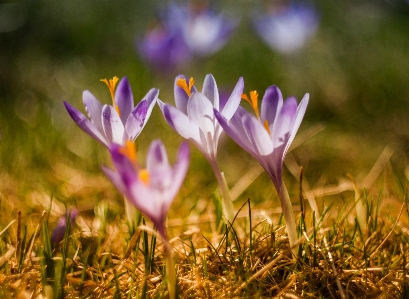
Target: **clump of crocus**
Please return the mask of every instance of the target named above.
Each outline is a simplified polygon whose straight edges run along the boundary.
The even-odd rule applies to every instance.
[[[54,247],[58,245],[64,238],[66,232],[67,226],[67,219],[71,220],[70,221],[70,226],[71,228],[74,223],[75,219],[76,218],[78,214],[78,210],[76,209],[68,209],[66,214],[63,215],[58,219],[57,224],[55,228],[52,233],[51,240]]]
[[[115,171],[105,167],[103,169],[107,176],[120,192],[137,208],[147,217],[152,221],[156,228],[164,243],[167,260],[167,266],[170,298],[174,298],[176,281],[175,269],[173,263],[172,252],[166,232],[165,223],[165,219],[170,206],[178,191],[186,175],[189,163],[189,149],[187,143],[183,143],[180,148],[177,156],[177,160],[172,167],[169,163],[166,151],[164,146],[160,140],[156,140],[150,145],[147,156],[147,164],[146,169],[140,167],[136,159],[136,153],[132,142],[128,142],[125,147],[113,143],[110,147],[111,156],[116,169]]]
[[[318,27],[319,18],[318,13],[314,6],[301,2],[296,4],[289,0],[288,3],[283,5],[283,4],[279,2],[274,4],[272,2],[263,12],[259,12],[253,19],[254,28],[257,33],[266,44],[274,50],[286,54],[294,52],[301,49],[314,34]]]
[[[87,90],[83,92],[83,102],[89,117],[89,119],[76,109],[66,102],[63,103],[71,117],[77,124],[80,128],[106,147],[113,143],[124,145],[129,141],[135,141],[146,124],[150,116],[160,90],[154,88],[150,89],[143,99],[134,108],[134,103],[133,94],[129,83],[126,77],[122,78],[117,87],[118,77],[114,77],[110,80],[104,79],[100,80],[105,83],[109,89],[113,105],[102,105],[95,97],[92,93]],[[125,207],[129,224],[132,230],[137,224],[137,218],[135,209],[125,200]]]
[[[105,79],[101,80],[108,86],[112,100],[113,105],[102,105],[95,97],[92,93],[87,90],[83,92],[83,102],[89,118],[66,102],[63,103],[71,117],[81,129],[99,142],[107,147],[113,143],[124,144],[129,140],[134,141],[143,129],[149,118],[159,93],[158,89],[152,88],[139,103],[135,108],[132,91],[129,83],[126,77],[122,78],[116,89],[115,87],[119,79],[115,77],[109,80]]]
[[[277,86],[270,86],[266,91],[261,103],[261,111],[259,114],[258,105],[258,94],[254,91],[250,92],[250,98],[243,94],[243,98],[250,103],[255,112],[256,117],[240,106],[230,121],[215,109],[214,113],[220,124],[228,135],[237,143],[257,160],[265,170],[272,180],[278,193],[284,217],[286,221],[286,227],[289,238],[290,247],[293,247],[293,253],[297,254],[298,248],[294,244],[297,240],[296,224],[293,213],[292,206],[288,193],[282,178],[283,161],[300,125],[306,110],[309,99],[309,94],[306,94],[298,106],[295,97],[290,97],[284,103],[281,92]]]
[[[178,133],[183,137],[193,142],[209,162],[215,175],[222,193],[222,204],[224,216],[226,221],[232,222],[235,214],[231,197],[228,187],[223,174],[220,170],[217,160],[217,148],[219,138],[223,130],[219,123],[215,118],[214,111],[219,111],[224,118],[229,119],[231,118],[239,105],[244,86],[243,79],[239,79],[230,97],[224,102],[220,101],[219,94],[216,82],[212,75],[210,74],[206,76],[203,85],[202,92],[198,92],[194,85],[193,78],[188,79],[182,75],[177,76],[175,80],[174,95],[175,96],[176,108],[159,100],[158,103],[168,124]]]

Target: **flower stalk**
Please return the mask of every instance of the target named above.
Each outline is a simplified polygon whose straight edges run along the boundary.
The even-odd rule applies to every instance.
[[[221,172],[217,162],[215,161],[211,163],[210,164],[212,169],[214,173],[220,189],[222,198],[221,199],[223,215],[224,219],[227,225],[228,223],[232,224],[235,216],[235,213],[231,194],[226,180],[223,172]]]
[[[171,127],[184,138],[190,140],[203,154],[208,161],[215,175],[222,194],[222,206],[224,219],[226,223],[233,221],[235,214],[230,192],[223,174],[220,170],[217,161],[217,150],[219,138],[223,130],[215,116],[215,111],[228,120],[230,120],[240,104],[241,96],[243,92],[244,84],[242,77],[239,79],[229,98],[223,99],[220,97],[216,82],[212,75],[208,74],[204,81],[201,93],[196,89],[193,78],[189,79],[182,75],[177,76],[175,80],[174,93],[175,97],[176,107],[174,107],[158,100],[158,104],[166,120]]]
[[[300,245],[294,246],[298,239],[297,235],[296,224],[292,207],[292,204],[286,187],[283,181],[282,181],[280,189],[278,190],[278,194],[280,202],[282,208],[282,212],[286,223],[286,229],[288,236],[291,249],[294,256],[297,256]]]

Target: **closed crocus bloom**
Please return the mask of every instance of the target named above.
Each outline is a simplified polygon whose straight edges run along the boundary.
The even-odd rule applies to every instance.
[[[113,105],[102,105],[90,91],[83,91],[83,102],[89,118],[66,102],[63,103],[71,117],[77,124],[80,128],[102,144],[108,148],[111,143],[124,144],[129,140],[134,141],[139,135],[149,118],[159,93],[158,89],[152,88],[139,103],[135,108],[132,90],[126,77],[122,78],[115,91],[116,84],[119,78],[115,77],[113,79],[107,80],[108,79],[101,80],[108,86],[112,99]]]
[[[165,229],[165,218],[168,212],[170,206],[182,184],[186,175],[189,163],[189,149],[187,143],[183,143],[179,150],[176,163],[172,166],[169,163],[166,151],[163,144],[160,140],[156,140],[150,145],[147,156],[147,164],[146,169],[140,167],[136,160],[136,154],[132,142],[128,142],[125,147],[114,143],[110,147],[110,151],[116,172],[104,166],[103,170],[111,181],[124,196],[128,200],[154,223],[162,237],[167,240]]]
[[[55,246],[59,244],[64,238],[66,232],[67,226],[67,217],[70,221],[70,226],[72,226],[73,225],[75,220],[78,215],[78,210],[76,209],[69,209],[65,215],[63,215],[58,219],[57,224],[55,228],[52,233],[51,240],[53,245]]]
[[[244,95],[242,97],[250,103],[255,112],[255,116],[240,106],[230,121],[217,111],[215,109],[215,115],[221,125],[227,134],[238,144],[249,153],[258,161],[268,174],[272,180],[278,193],[286,222],[290,243],[292,245],[296,242],[297,238],[294,216],[292,210],[291,202],[284,184],[282,180],[282,171],[284,158],[292,142],[304,116],[309,100],[309,94],[306,94],[297,107],[297,101],[294,97],[290,97],[284,102],[281,92],[277,86],[270,86],[266,91],[262,100],[261,107],[261,114],[258,110],[258,94],[254,91],[250,93],[250,98]]]
[[[198,92],[191,77],[189,81],[184,75],[176,76],[174,92],[176,107],[166,104],[159,100],[158,103],[167,122],[175,131],[183,137],[192,141],[203,154],[209,162],[216,177],[223,196],[223,202],[225,217],[229,222],[233,221],[234,215],[233,207],[231,197],[224,178],[219,168],[217,160],[217,151],[218,141],[223,129],[215,118],[214,111],[218,111],[225,118],[230,120],[239,105],[244,86],[243,79],[239,79],[233,91],[227,101],[220,101],[219,94],[216,82],[212,75],[208,74],[204,81],[202,91]]]

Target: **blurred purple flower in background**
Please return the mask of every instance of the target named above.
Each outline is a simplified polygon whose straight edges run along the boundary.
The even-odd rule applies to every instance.
[[[167,71],[175,69],[189,62],[193,56],[208,56],[220,50],[225,44],[232,34],[237,24],[237,22],[210,8],[207,1],[192,1],[185,5],[178,5],[174,3],[169,4],[165,13],[160,17],[160,22],[147,31],[143,39],[137,41],[137,48],[139,53],[144,60],[153,67],[161,71]]]
[[[127,140],[134,141],[143,129],[149,118],[159,93],[158,89],[152,88],[135,108],[132,91],[126,76],[119,82],[118,87],[115,92],[115,86],[119,78],[115,77],[109,80],[105,79],[101,80],[108,85],[113,103],[113,105],[102,105],[95,97],[92,93],[87,90],[83,92],[83,103],[90,119],[66,102],[63,103],[71,117],[83,131],[107,147],[112,143],[125,144]]]
[[[169,71],[189,62],[191,57],[188,47],[184,41],[181,30],[174,28],[174,26],[170,26],[164,21],[158,23],[146,32],[144,38],[137,42],[136,46],[140,55],[150,66],[159,71]]]
[[[78,210],[74,208],[72,209],[68,209],[66,214],[63,215],[58,219],[57,224],[55,228],[52,233],[51,240],[53,245],[56,246],[64,239],[65,234],[67,226],[67,218],[71,219],[70,220],[70,224],[71,228],[74,223],[75,219],[78,215]]]
[[[319,15],[315,7],[307,3],[294,3],[291,1],[284,1],[284,4],[270,4],[264,12],[259,14],[253,18],[254,27],[257,33],[266,44],[274,50],[284,54],[291,53],[301,49],[315,33],[318,27],[319,19]]]
[[[177,21],[185,42],[188,46],[190,50],[194,55],[207,56],[216,52],[223,47],[234,31],[237,22],[224,16],[223,13],[216,12],[214,9],[210,8],[206,1],[197,1],[195,2],[191,2],[186,6],[180,6],[172,4],[169,7],[170,17]]]
[[[115,144],[110,145],[110,150],[112,158],[116,171],[103,167],[104,172],[115,186],[128,200],[154,223],[158,231],[164,240],[168,241],[165,228],[165,218],[168,212],[169,208],[184,180],[189,166],[189,147],[185,141],[181,146],[177,156],[177,160],[173,167],[169,164],[167,153],[163,144],[160,140],[154,140],[151,144],[149,148],[146,161],[147,165],[146,169],[143,169],[137,164],[134,144],[128,141],[125,147]]]

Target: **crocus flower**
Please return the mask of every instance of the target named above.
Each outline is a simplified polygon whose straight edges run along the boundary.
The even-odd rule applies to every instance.
[[[191,55],[187,45],[184,41],[181,30],[177,29],[177,30],[168,25],[164,22],[160,22],[155,26],[146,32],[143,38],[137,41],[136,46],[140,55],[144,61],[155,69],[161,72],[171,71],[189,62],[191,58]]]
[[[169,5],[169,14],[171,19],[178,23],[184,39],[190,50],[194,54],[202,56],[208,56],[220,50],[225,44],[232,34],[236,26],[236,22],[215,11],[203,3],[194,3],[192,2],[188,4],[190,5],[180,6],[173,4]]]
[[[136,207],[153,222],[161,235],[167,241],[164,221],[170,206],[180,187],[184,180],[189,164],[189,149],[187,143],[183,143],[180,148],[177,156],[177,160],[173,167],[169,163],[165,148],[160,140],[155,140],[150,145],[147,156],[147,165],[146,169],[141,168],[137,163],[135,153],[132,142],[128,142],[125,147],[114,143],[110,147],[110,151],[116,172],[106,167],[103,168],[104,172],[120,192]]]
[[[295,243],[297,239],[295,223],[290,200],[286,189],[282,179],[283,162],[289,147],[292,142],[304,116],[309,100],[309,94],[306,94],[298,106],[295,97],[290,97],[284,102],[281,92],[277,86],[270,86],[266,91],[263,97],[261,105],[261,113],[258,112],[258,94],[254,91],[250,93],[250,99],[246,96],[242,97],[250,103],[256,114],[256,117],[240,106],[230,121],[216,110],[214,112],[220,124],[228,135],[237,143],[257,160],[265,170],[272,180],[279,195],[280,200],[287,226],[287,230],[291,245]]]
[[[105,82],[109,88],[113,103],[113,105],[102,105],[91,92],[87,90],[83,92],[83,102],[89,117],[89,119],[76,109],[66,102],[63,103],[71,117],[77,124],[80,128],[106,147],[113,143],[121,144],[125,144],[127,140],[134,141],[138,136],[142,130],[150,116],[154,105],[158,96],[159,90],[154,88],[149,91],[136,107],[134,107],[134,101],[132,91],[129,83],[126,77],[122,78],[115,92],[115,86],[119,78],[115,77],[109,81],[105,79],[100,81]]]
[[[302,48],[306,43],[314,34],[318,27],[319,16],[316,10],[313,6],[299,3],[300,4],[292,4],[282,7],[273,7],[266,13],[258,14],[253,20],[254,26],[257,33],[268,46],[275,50],[284,54],[294,52]]]
[[[203,85],[202,92],[198,92],[191,77],[190,81],[182,75],[176,77],[175,82],[174,97],[175,95],[176,108],[159,100],[158,103],[166,120],[171,127],[184,138],[192,141],[203,154],[209,162],[217,179],[223,195],[225,208],[229,211],[225,215],[228,221],[232,221],[234,217],[233,207],[226,183],[217,163],[217,150],[218,142],[222,129],[214,115],[214,111],[219,111],[224,118],[229,119],[231,118],[239,105],[244,86],[243,79],[239,79],[232,93],[227,101],[220,101],[219,94],[216,82],[213,76],[210,74],[206,76]]]
[[[70,220],[70,226],[72,226],[78,214],[78,210],[74,209],[67,210],[67,214],[61,216],[58,220],[55,228],[52,233],[51,239],[52,243],[55,246],[61,242],[64,238],[67,227],[67,215]]]
[[[165,225],[165,218],[172,202],[185,178],[189,163],[189,149],[187,143],[183,143],[180,148],[177,156],[177,160],[173,167],[169,164],[167,154],[164,146],[160,140],[155,140],[150,145],[147,156],[147,168],[143,169],[137,164],[134,146],[133,142],[127,142],[125,147],[113,143],[110,147],[111,156],[117,172],[105,167],[103,169],[107,176],[121,193],[137,208],[153,222],[164,242],[167,268],[167,275],[169,294],[169,298],[175,298],[176,288],[176,274],[173,262],[172,252],[166,232]]]

